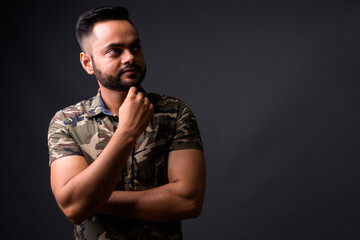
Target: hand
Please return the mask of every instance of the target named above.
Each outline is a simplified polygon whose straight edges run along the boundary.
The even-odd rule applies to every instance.
[[[129,133],[137,139],[145,130],[149,124],[153,113],[153,106],[150,102],[148,98],[144,96],[141,92],[137,92],[136,87],[131,87],[128,92],[127,96],[123,103],[119,109],[119,124],[118,129]]]

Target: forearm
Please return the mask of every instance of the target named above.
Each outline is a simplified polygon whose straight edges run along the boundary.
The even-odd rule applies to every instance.
[[[142,191],[114,191],[106,203],[100,210],[100,212],[121,217],[153,222],[159,222],[172,221],[189,218],[197,217],[201,211],[203,200],[203,194],[195,194],[185,193],[180,185],[176,183],[169,183],[159,187]]]
[[[132,150],[135,140],[123,133],[116,132],[105,148],[95,161],[78,174],[74,176],[61,187],[61,191],[58,192],[57,198],[59,205],[72,222],[77,222],[84,220],[90,216],[104,204],[111,194],[116,185],[119,180],[126,161]]]
[[[183,150],[173,151],[169,153],[168,166],[168,171],[169,183],[158,187],[142,191],[114,191],[106,203],[100,210],[101,212],[122,217],[156,222],[167,221],[172,221],[181,219],[197,217],[201,212],[205,191],[206,174],[205,167],[205,159],[202,151],[191,149],[185,149]]]

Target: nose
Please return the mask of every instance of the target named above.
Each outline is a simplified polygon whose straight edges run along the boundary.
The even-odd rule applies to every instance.
[[[132,52],[129,50],[127,49],[123,51],[122,62],[124,64],[132,64],[134,61],[134,56]]]

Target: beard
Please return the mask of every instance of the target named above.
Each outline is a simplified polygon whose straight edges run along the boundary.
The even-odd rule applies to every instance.
[[[102,73],[95,65],[93,60],[93,65],[94,75],[101,85],[110,90],[121,91],[128,91],[130,87],[134,86],[139,88],[146,74],[146,65],[143,72],[140,67],[141,66],[139,66],[135,64],[128,64],[121,68],[116,76],[112,75],[109,75]],[[130,80],[125,80],[121,79],[121,77],[125,70],[131,68],[135,68],[137,73],[134,77],[130,77],[129,76]]]

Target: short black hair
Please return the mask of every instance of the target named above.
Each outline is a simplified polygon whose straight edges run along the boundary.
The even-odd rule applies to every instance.
[[[76,37],[79,44],[82,50],[83,50],[82,42],[83,38],[91,34],[94,25],[99,22],[110,20],[127,20],[135,27],[131,20],[129,19],[129,15],[128,11],[125,7],[117,6],[105,6],[101,7],[94,8],[80,15],[76,27]]]

